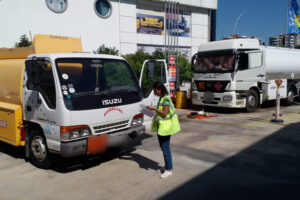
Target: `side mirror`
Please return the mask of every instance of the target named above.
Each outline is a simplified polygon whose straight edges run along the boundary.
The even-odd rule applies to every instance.
[[[198,56],[197,55],[196,53],[192,58],[191,61],[191,70],[194,71],[194,70],[195,66],[194,68],[196,60]]]
[[[197,59],[197,54],[196,54],[192,57],[191,62],[191,64],[194,65],[195,63],[196,57]]]
[[[147,78],[152,79],[154,78],[154,71],[155,61],[148,61],[147,64]]]

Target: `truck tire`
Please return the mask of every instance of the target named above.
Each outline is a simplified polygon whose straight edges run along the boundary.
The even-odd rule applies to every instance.
[[[51,163],[50,160],[49,152],[47,146],[45,138],[41,132],[37,130],[31,130],[30,133],[28,141],[29,143],[27,146],[29,154],[29,161],[35,166],[42,169],[49,169]]]
[[[251,90],[248,91],[246,98],[246,111],[248,112],[252,112],[256,111],[256,110],[258,106],[258,95],[256,91],[251,89]]]
[[[294,87],[291,85],[289,85],[287,94],[287,98],[285,99],[284,103],[286,106],[290,106],[294,103],[295,99],[296,92],[295,91]]]

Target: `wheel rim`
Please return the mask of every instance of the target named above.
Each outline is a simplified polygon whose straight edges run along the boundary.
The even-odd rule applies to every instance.
[[[33,154],[36,159],[36,160],[41,162],[41,161],[45,160],[47,154],[46,147],[45,143],[43,138],[39,136],[35,136],[32,141],[31,145],[31,149]]]
[[[291,89],[288,93],[288,100],[289,102],[293,102],[294,100],[294,93]]]
[[[248,105],[252,107],[254,107],[256,103],[256,98],[254,96],[250,95],[248,98]]]

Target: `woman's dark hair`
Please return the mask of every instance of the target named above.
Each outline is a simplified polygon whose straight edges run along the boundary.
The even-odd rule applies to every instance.
[[[155,89],[157,89],[161,91],[161,95],[163,96],[168,95],[168,91],[163,83],[159,81],[157,81],[153,84],[152,88]]]

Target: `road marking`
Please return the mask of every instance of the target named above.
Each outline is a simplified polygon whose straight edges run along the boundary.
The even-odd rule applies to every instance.
[[[230,123],[222,122],[214,120],[202,119],[204,122],[214,123],[219,124],[228,125],[243,126],[243,124],[238,124]]]
[[[263,121],[257,122],[248,124],[244,124],[245,126],[252,127],[258,126],[266,123],[271,123],[270,121],[271,120],[265,120]],[[291,113],[281,116],[280,118],[286,119],[292,117],[296,115],[299,115],[298,111],[297,113]],[[277,124],[275,125],[283,125],[279,123]],[[272,123],[272,124],[276,124],[274,123]]]
[[[281,123],[275,124],[277,123],[271,123],[270,120],[272,119],[251,123],[242,123],[244,124],[232,123],[221,122],[219,121],[213,120],[210,118],[206,119],[202,119],[202,121],[211,123],[227,125],[241,126],[244,127],[254,127],[268,123],[270,124],[279,125],[286,125]],[[300,113],[296,112],[298,113],[290,113],[282,116],[279,118],[285,119],[295,116],[300,114]]]
[[[271,121],[269,120],[265,120],[263,121],[257,122],[248,124],[244,124],[244,126],[251,127],[255,127],[263,124],[268,123]]]

